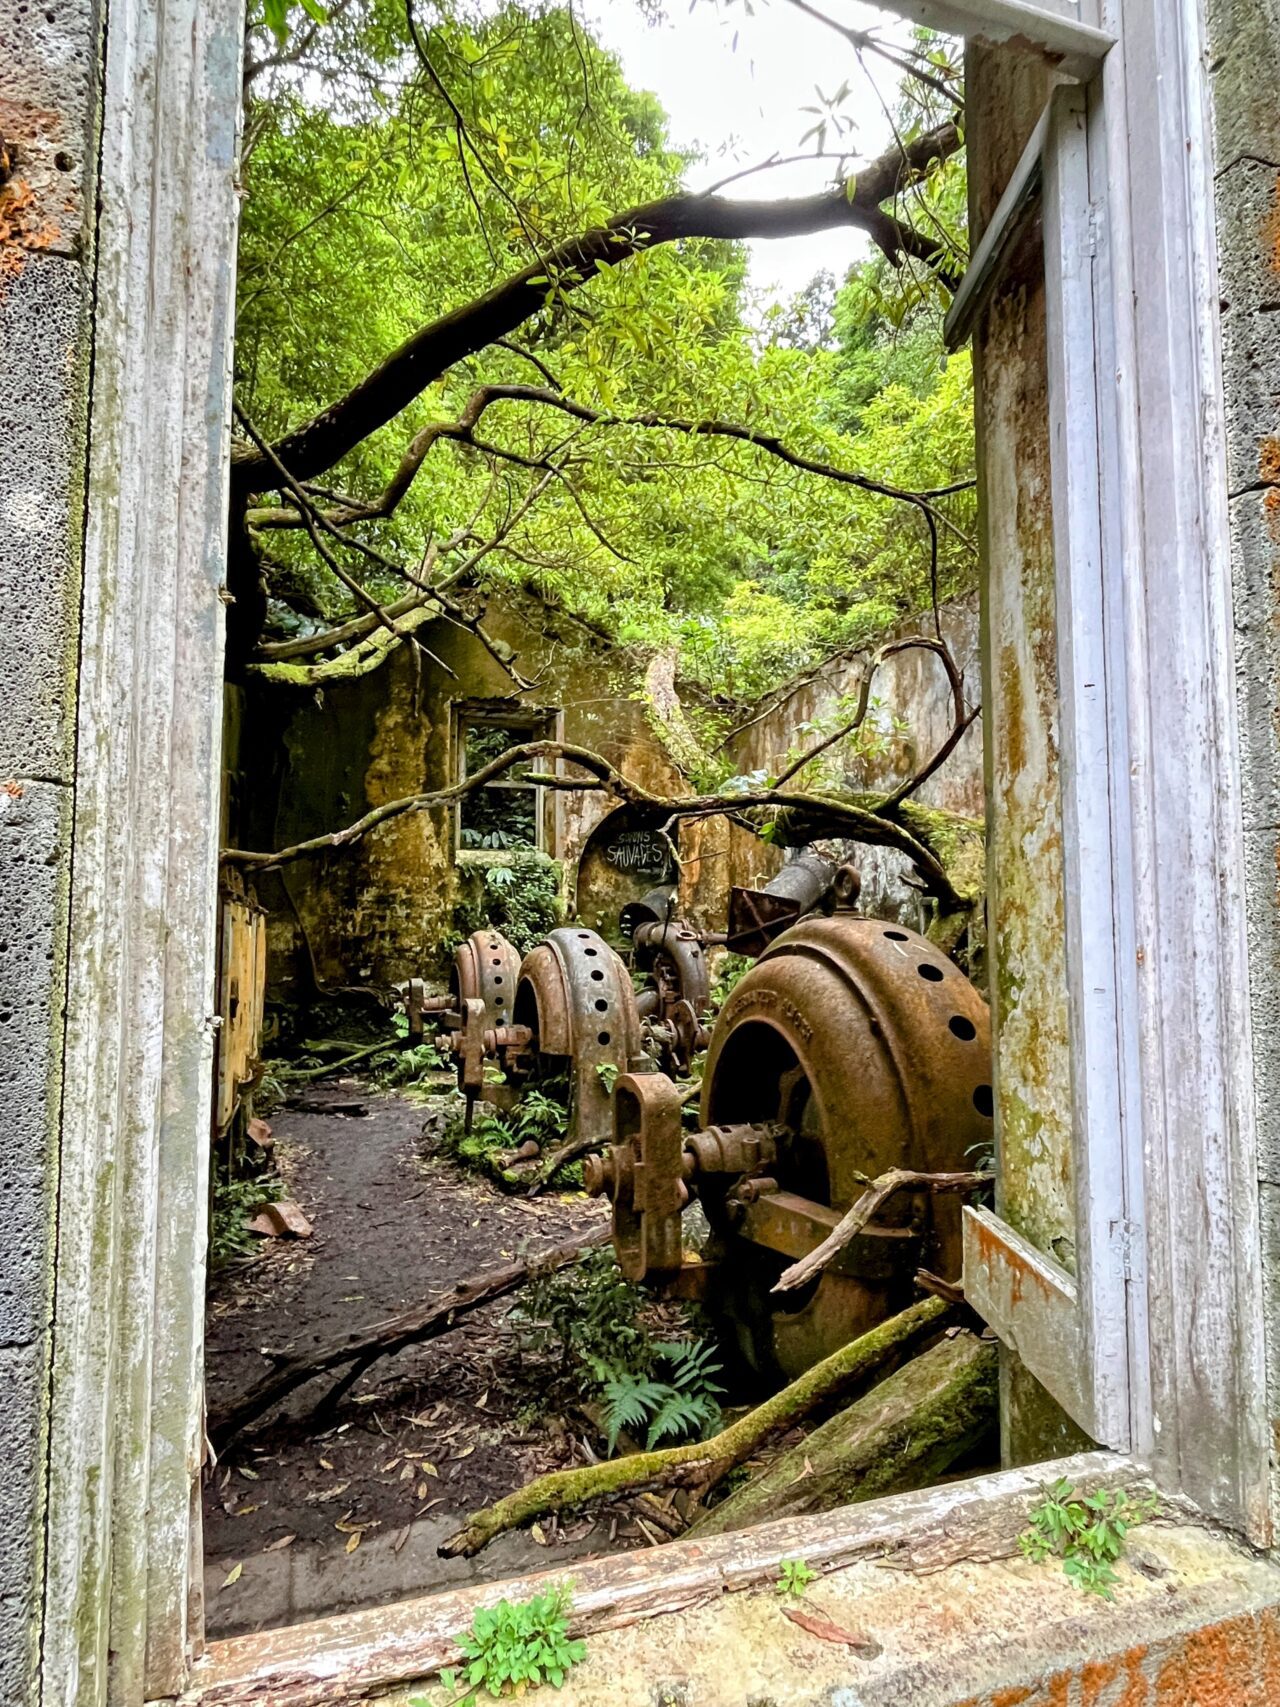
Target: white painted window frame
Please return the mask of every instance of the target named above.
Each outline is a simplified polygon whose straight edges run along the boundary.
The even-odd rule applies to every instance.
[[[1058,642],[1059,724],[1077,1256],[1074,1276],[990,1211],[966,1211],[965,1287],[974,1304],[1083,1429],[1103,1445],[1134,1452],[1213,1515],[1268,1543],[1266,1415],[1240,804],[1209,124],[1196,5],[1143,9],[1128,0],[1115,50],[1086,82],[1057,88],[1014,173],[949,317],[956,339],[974,324],[1041,186]]]
[[[1056,464],[1075,473],[1053,484],[1060,595],[1074,619],[1060,628],[1073,1069],[1082,1203],[1080,1278],[1074,1282],[996,1223],[979,1222],[1009,1254],[967,1277],[1000,1321],[1000,1272],[1042,1269],[1047,1321],[1079,1375],[1058,1388],[1103,1441],[1129,1443],[1163,1480],[1260,1542],[1270,1539],[1242,870],[1208,113],[1199,0],[895,0],[904,15],[989,41],[1040,43],[1087,91],[1058,103],[1058,154],[1043,190],[1064,274],[1056,341],[1065,349],[1088,327],[1091,362],[1064,361],[1054,375]],[[211,1082],[225,505],[235,218],[233,162],[241,59],[240,0],[122,0],[107,10],[74,862],[70,896],[71,992],[59,1205],[42,1682],[45,1704],[134,1703],[180,1691],[201,1635],[198,1502],[205,1197]],[[341,1675],[342,1639],[315,1631],[313,1663]],[[1028,1315],[1007,1307],[1003,1327],[1016,1340]],[[1080,245],[1097,247],[1086,289]]]

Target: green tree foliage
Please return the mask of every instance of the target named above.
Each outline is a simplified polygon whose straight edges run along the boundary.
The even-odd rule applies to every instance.
[[[631,646],[679,646],[681,676],[747,701],[823,653],[860,642],[892,620],[973,581],[971,494],[940,497],[936,558],[924,510],[807,471],[742,439],[617,422],[617,416],[735,423],[803,458],[913,490],[944,488],[972,477],[971,392],[967,357],[940,362],[939,320],[947,293],[929,266],[867,260],[841,284],[822,276],[790,303],[762,305],[747,290],[742,246],[715,237],[645,246],[577,291],[573,272],[546,262],[541,312],[512,335],[455,364],[310,487],[316,504],[372,504],[430,423],[457,423],[478,385],[535,386],[544,398],[493,403],[473,431],[437,439],[392,515],[360,521],[368,551],[334,547],[348,574],[384,605],[407,591],[390,564],[469,592],[516,584],[546,594]],[[328,12],[275,0],[251,17],[236,366],[238,404],[260,434],[274,442],[362,382],[422,324],[470,304],[565,239],[708,175],[671,145],[655,98],[632,88],[568,5],[519,0],[482,8],[445,0],[406,12],[399,0],[339,0]],[[292,513],[262,493],[249,509],[250,537],[272,598],[267,638],[303,632],[361,612]],[[906,192],[917,224],[961,255],[964,169],[955,155]],[[915,109],[902,97],[894,121],[907,144],[939,116],[933,96]],[[548,392],[611,418],[586,422],[548,405]]]

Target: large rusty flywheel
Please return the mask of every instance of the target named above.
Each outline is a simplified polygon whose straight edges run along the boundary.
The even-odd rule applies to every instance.
[[[631,1278],[671,1279],[681,1263],[679,1212],[692,1194],[701,1200],[711,1227],[705,1301],[749,1364],[767,1379],[791,1378],[911,1302],[918,1267],[957,1279],[961,1262],[961,1211],[955,1198],[899,1192],[825,1271],[799,1291],[771,1293],[783,1269],[819,1245],[871,1180],[893,1167],[931,1173],[965,1171],[993,1137],[989,1016],[985,1002],[959,969],[922,936],[901,926],[841,911],[801,922],[776,939],[737,985],[715,1023],[703,1077],[700,1133],[678,1131],[678,1102],[635,1074],[618,1081],[615,1146],[589,1168],[589,1185],[614,1199],[615,1247]]]

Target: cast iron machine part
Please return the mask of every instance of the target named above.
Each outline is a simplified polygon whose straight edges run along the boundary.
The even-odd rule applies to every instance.
[[[961,1268],[961,1216],[956,1200],[900,1191],[824,1272],[796,1292],[771,1295],[782,1270],[822,1242],[871,1180],[894,1166],[929,1173],[962,1171],[973,1162],[968,1152],[991,1141],[990,1031],[986,1004],[959,969],[916,932],[849,911],[858,886],[851,869],[836,884],[844,904],[830,917],[809,917],[776,939],[741,979],[715,1023],[703,1078],[699,1133],[682,1130],[680,1092],[663,1076],[622,1075],[615,1089],[613,1145],[586,1163],[587,1190],[612,1198],[615,1248],[627,1278],[686,1293],[697,1288],[729,1338],[759,1375],[775,1381],[794,1376],[906,1305],[918,1266],[953,1275]],[[701,1263],[686,1261],[681,1250],[681,1212],[696,1194],[713,1231]]]
[[[432,1019],[455,1057],[459,1086],[467,1097],[466,1123],[469,1131],[474,1103],[483,1085],[484,1055],[502,1060],[513,1048],[509,1027],[521,962],[516,948],[496,929],[488,928],[475,932],[455,950],[448,995],[426,996],[423,980],[411,979],[402,991],[409,1024],[406,1045],[412,1046],[423,1041],[426,1020]]]

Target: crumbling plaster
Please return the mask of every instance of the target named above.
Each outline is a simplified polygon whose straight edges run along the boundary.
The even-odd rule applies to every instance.
[[[0,1226],[0,1459],[5,1465],[0,1508],[0,1698],[33,1700],[43,1545],[46,1397],[52,1291],[51,1251],[65,991],[78,613],[86,471],[91,233],[82,224],[95,161],[98,9],[86,0],[48,0],[40,5],[10,5],[0,18],[0,126],[12,167],[0,190],[0,608],[0,1014]]]

